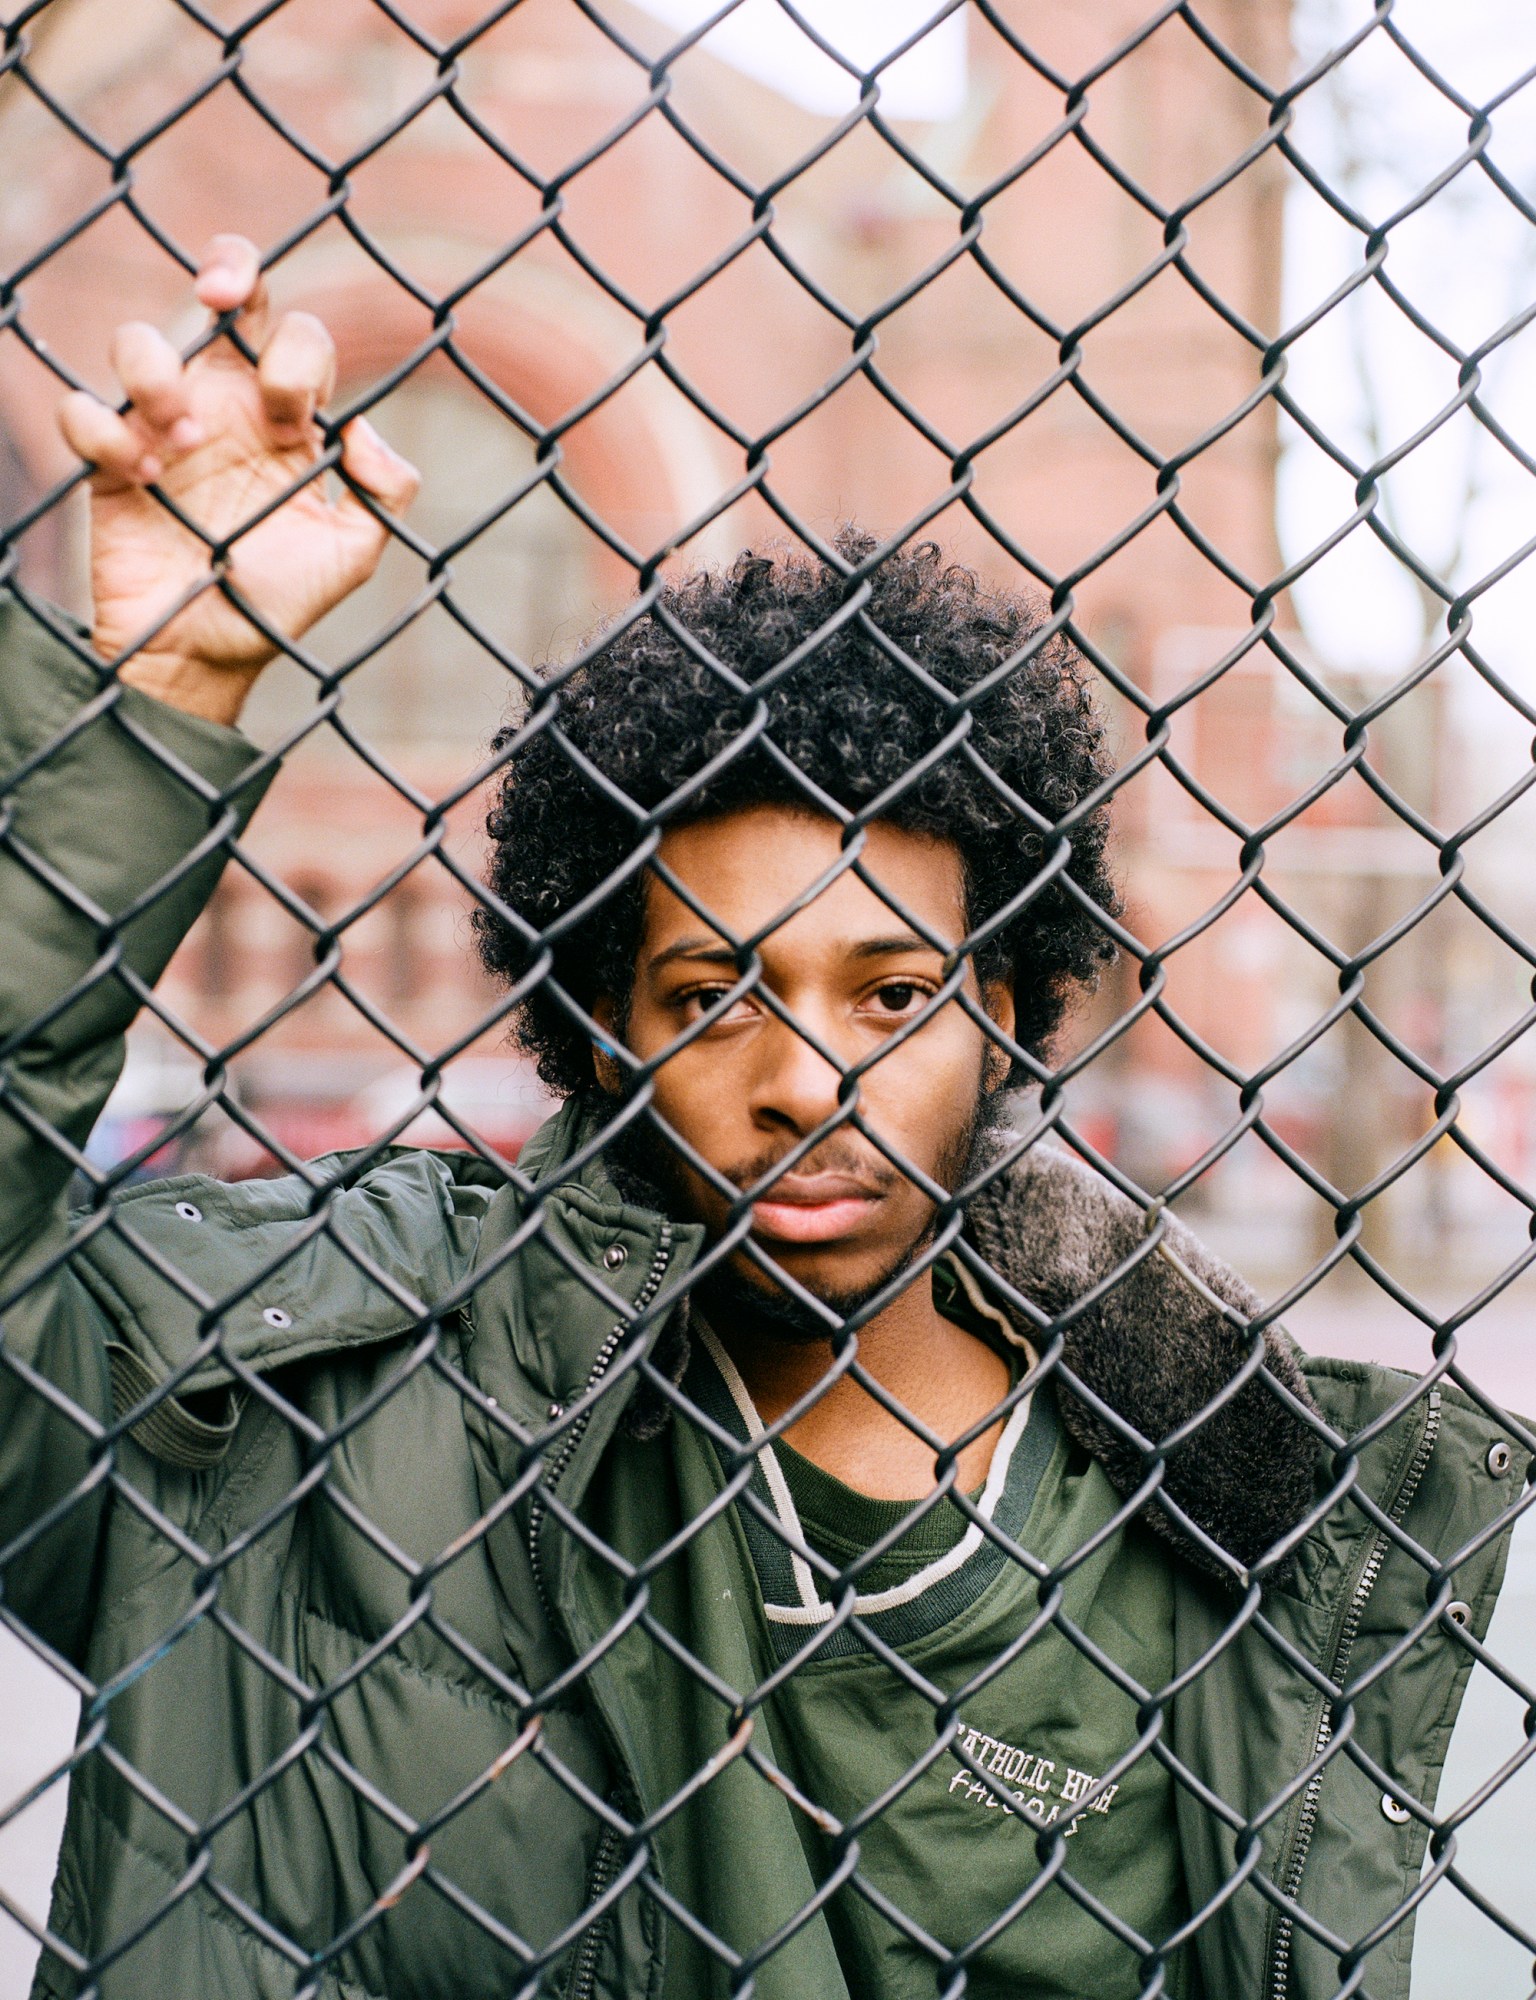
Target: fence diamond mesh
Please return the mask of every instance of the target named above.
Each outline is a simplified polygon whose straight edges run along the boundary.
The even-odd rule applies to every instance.
[[[1536,1907],[1518,1791],[1536,1731],[1511,1544],[1536,1448],[1515,1332],[1536,1218],[1525,1140],[1534,921],[1522,835],[1536,704],[1520,645],[1532,459],[1519,385],[1536,231],[1523,22],[1478,66],[1394,7],[1057,6],[966,0],[850,26],[835,9],[539,0],[332,9],[36,0],[8,18],[0,74],[0,551],[4,636],[0,1624],[79,1698],[77,1738],[0,1788],[0,1839],[70,1797],[51,1910],[0,1880],[0,1907],[49,1995],[882,1994],[1382,1995],[1533,1991]],[[239,738],[198,659],[241,686],[273,652]],[[285,317],[273,329],[235,237],[248,229]],[[1304,1366],[1281,1322],[1333,1349]]]

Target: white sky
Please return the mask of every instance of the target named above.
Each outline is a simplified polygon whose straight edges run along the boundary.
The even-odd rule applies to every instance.
[[[1300,147],[1374,225],[1386,220],[1454,160],[1466,144],[1468,121],[1377,31],[1331,81],[1302,100],[1296,132]],[[1468,352],[1536,299],[1536,229],[1475,164],[1390,233],[1385,271],[1412,305]],[[1388,449],[1403,443],[1456,393],[1457,366],[1372,283],[1295,346],[1288,385],[1306,412],[1363,460],[1371,408]],[[1383,482],[1406,540],[1431,568],[1465,589],[1536,535],[1536,479],[1464,412],[1419,446]],[[1319,653],[1334,663],[1400,673],[1419,636],[1419,604],[1400,566],[1359,530],[1296,593]],[[1393,19],[1416,48],[1473,103],[1485,102],[1536,63],[1536,9],[1526,0],[1400,0]],[[1298,186],[1288,204],[1284,312],[1293,325],[1362,265],[1361,232],[1331,217],[1317,196]],[[1314,545],[1354,507],[1352,484],[1293,434],[1280,480],[1280,528],[1289,558]],[[1536,692],[1536,560],[1492,590],[1475,612],[1475,639],[1524,692]],[[1484,362],[1482,398],[1528,453],[1536,453],[1536,334],[1519,335]],[[1529,86],[1493,113],[1489,159],[1536,204],[1536,86]],[[1296,39],[1304,56],[1338,42],[1367,16],[1366,0],[1298,0]]]
[[[819,50],[775,0],[744,0],[710,33],[705,44],[709,52],[782,91],[793,100],[820,112],[842,113],[858,102],[855,79]],[[919,45],[881,75],[881,109],[893,116],[923,121],[954,116],[964,101],[966,77],[965,9],[961,8],[936,24]],[[943,0],[799,0],[798,10],[815,31],[858,66],[873,66],[939,13]],[[685,32],[718,13],[722,0],[642,0],[648,12]]]

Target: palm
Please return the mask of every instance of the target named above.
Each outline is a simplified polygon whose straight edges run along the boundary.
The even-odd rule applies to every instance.
[[[186,530],[154,495],[138,485],[98,483],[92,497],[92,581],[97,646],[112,655],[138,644],[200,658],[213,666],[254,667],[268,658],[274,648],[219,588],[205,588],[159,632],[155,625],[182,597],[214,575],[209,546],[233,537],[223,575],[272,627],[288,636],[301,633],[361,580],[377,558],[378,526],[356,502],[332,505],[318,476],[246,532],[240,532],[316,464],[322,445],[313,424],[295,441],[291,424],[282,439],[268,416],[254,370],[210,355],[193,364],[186,376],[188,403],[207,440],[166,467],[156,484],[207,540]]]

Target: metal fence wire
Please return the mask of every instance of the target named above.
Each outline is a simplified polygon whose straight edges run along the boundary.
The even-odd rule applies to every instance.
[[[0,1889],[49,1995],[832,1994],[1406,1995],[1416,1919],[1459,1908],[1489,1952],[1415,1994],[1532,1989],[1536,1893],[1496,1894],[1465,1858],[1536,1742],[1530,1658],[1485,1643],[1536,1440],[1468,1366],[1467,1322],[1518,1294],[1536,1202],[1478,1092],[1523,1062],[1534,946],[1518,866],[1480,878],[1531,786],[1536,694],[1473,622],[1519,571],[1530,451],[1492,388],[1536,310],[1522,295],[1469,334],[1457,303],[1525,263],[1536,182],[1502,154],[1532,69],[1469,99],[1381,1],[1351,17],[1205,4],[1101,11],[949,0],[867,70],[787,0],[755,17],[847,95],[820,113],[705,58],[749,0],[682,27],[614,0],[304,14],[301,0],[98,14],[35,0],[8,19],[3,52],[4,669],[0,1622],[80,1696],[76,1745],[0,1809],[0,1832],[67,1787],[70,1816],[50,1915]],[[336,323],[343,382],[280,489],[226,530],[157,467],[142,504],[182,523],[187,589],[250,610],[291,679],[259,749],[131,684],[165,617],[99,648],[66,612],[90,468],[35,442],[54,400],[104,382],[68,330],[184,308],[206,222],[251,229],[276,292]],[[327,484],[386,527],[397,584],[326,651],[265,608],[251,537]],[[773,1179],[817,1154],[927,1220],[862,1289],[818,1283],[815,1247],[761,1226]],[[460,511],[393,512],[342,460],[344,427],[369,410],[383,433],[419,388],[432,452]],[[587,1081],[525,1149],[454,1092],[455,1062],[499,1060],[532,1002],[546,1082]],[[838,1039],[801,958],[876,909],[902,935],[866,1042]],[[1344,1319],[1384,1297],[1416,1337],[1406,1368],[1299,1362],[1280,1324],[1326,1292]],[[700,991],[647,1042],[632,954],[665,886]],[[979,1403],[869,1343],[910,1308],[989,1357]],[[940,1161],[956,1034],[986,1077],[1011,1073],[1010,1121]],[[350,1127],[310,1122],[328,1042],[286,1096],[253,1066],[325,1006]],[[911,857],[967,814],[967,936],[945,936]],[[1372,623],[1392,577],[1420,620],[1381,667],[1327,659],[1329,621]],[[1474,1663],[1508,1726],[1471,1780],[1438,1783]],[[183,1082],[89,1137],[130,1040]],[[1151,1154],[1116,1113],[1153,1072],[1198,1136]],[[237,308],[180,325],[181,354],[254,365],[261,335]],[[1407,472],[1468,435],[1494,483],[1413,500]],[[1280,214],[1290,200],[1348,253],[1282,286]],[[1369,322],[1397,330],[1328,352],[1358,396],[1298,388],[1308,340]],[[500,984],[465,985],[430,922],[475,920]],[[864,1482],[839,1447],[859,1409],[907,1469]],[[1386,391],[1405,337],[1441,371],[1407,416]],[[558,269],[557,336],[537,383],[514,363]],[[329,902],[312,886],[369,811],[365,871]],[[1301,451],[1318,476],[1274,539],[1276,464]],[[1503,533],[1443,550],[1445,514],[1489,496]],[[963,29],[971,82],[946,113],[900,95],[933,90]],[[1400,274],[1438,217],[1458,240],[1428,286]],[[773,1303],[792,1325],[763,1376],[741,1344]],[[396,654],[412,661],[402,726],[366,692]],[[1484,720],[1459,792],[1444,765],[1467,700]],[[741,1035],[780,1052],[761,1103],[741,1080]],[[502,844],[486,878],[463,829],[491,801]],[[1176,1207],[1254,1271],[1253,1291],[1182,1226]],[[442,754],[441,713],[467,701],[470,749]],[[675,475],[679,425],[719,475]],[[787,908],[763,893],[821,840]],[[1016,1033],[985,997],[1013,971]],[[434,212],[459,266],[421,247]]]

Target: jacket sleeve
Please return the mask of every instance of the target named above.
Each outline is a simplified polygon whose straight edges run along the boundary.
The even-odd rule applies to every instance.
[[[13,595],[0,593],[0,1255],[0,1601],[67,1658],[81,1652],[88,1629],[92,1572],[109,1483],[112,1453],[99,1443],[113,1416],[105,1349],[111,1330],[105,1314],[70,1269],[66,1190],[88,1135],[123,1066],[125,1029],[210,894],[229,850],[271,776],[254,747],[237,733],[170,708],[101,673],[82,635],[53,613],[57,631]]]

